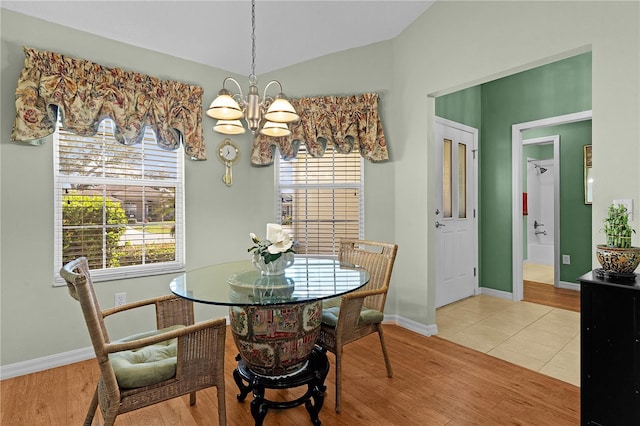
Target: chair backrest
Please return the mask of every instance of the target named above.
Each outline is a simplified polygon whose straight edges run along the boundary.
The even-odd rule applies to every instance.
[[[380,294],[366,297],[364,301],[364,305],[369,308],[378,310],[383,312],[394,263],[398,247],[397,244],[362,240],[346,239],[340,240],[339,261],[348,263],[363,267],[370,273],[370,281],[359,291],[376,290],[382,289],[384,292]]]
[[[94,289],[89,269],[88,261],[86,257],[80,257],[64,265],[60,271],[60,274],[67,284],[70,295],[75,299],[79,301],[96,356],[100,364],[108,358],[104,351],[105,343],[110,342],[102,313]]]

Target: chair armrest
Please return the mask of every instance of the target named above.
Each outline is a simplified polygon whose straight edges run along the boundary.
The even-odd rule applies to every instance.
[[[117,313],[126,311],[137,308],[154,304],[160,299],[164,299],[164,296],[162,297],[153,298],[129,303],[111,308],[105,309],[101,311],[103,318]]]
[[[203,330],[209,329],[222,328],[226,327],[226,321],[224,318],[220,318],[201,322],[182,328],[139,339],[126,342],[118,342],[105,344],[105,354],[130,350],[137,349],[154,344],[175,338],[179,338],[179,346],[181,337],[195,334]]]
[[[194,324],[194,317],[193,302],[179,297],[175,295],[166,295],[130,303],[112,308],[106,309],[101,312],[104,318],[111,315],[141,307],[155,305],[156,325],[158,329],[166,328],[175,325],[190,325]]]
[[[347,300],[351,299],[364,298],[370,296],[378,295],[383,294],[387,292],[387,288],[383,288],[381,289],[375,289],[363,291],[356,291],[342,296],[342,299],[347,299]]]

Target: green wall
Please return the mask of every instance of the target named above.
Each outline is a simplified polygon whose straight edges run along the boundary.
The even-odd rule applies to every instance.
[[[481,177],[479,184],[479,198],[483,201],[479,206],[479,217],[482,225],[479,229],[480,286],[512,292],[512,228],[504,225],[512,223],[511,212],[512,201],[511,178],[511,126],[518,123],[583,111],[591,109],[591,53],[589,52],[482,85],[482,121],[479,166]]]
[[[560,135],[560,255],[571,255],[571,264],[567,265],[560,263],[560,281],[577,283],[577,278],[592,269],[592,206],[584,203],[584,189],[583,146],[591,144],[592,120],[579,122],[531,130],[523,132],[523,139],[554,135]]]
[[[465,124],[479,129],[479,217],[478,221],[479,239],[479,286],[508,292],[512,292],[512,237],[511,220],[512,203],[511,184],[512,176],[511,125],[591,109],[591,52],[589,52],[487,83],[436,98],[435,109],[438,116]],[[573,200],[577,168],[581,173],[582,155],[576,156],[576,161],[566,160],[574,156],[573,151],[591,142],[591,121],[588,126],[583,123],[576,124],[577,134],[561,126],[567,134],[561,136],[561,198],[561,216],[571,219],[571,234],[561,226],[561,253],[572,255],[572,265],[561,265],[560,280],[575,282],[577,277],[590,269],[591,259],[591,210],[582,204],[577,212]],[[525,134],[527,138],[561,133],[549,133],[548,127],[538,134]],[[581,230],[578,238],[576,230]]]
[[[448,119],[480,130],[482,125],[481,104],[482,88],[478,85],[443,96],[437,98],[435,106],[436,110],[436,116]]]

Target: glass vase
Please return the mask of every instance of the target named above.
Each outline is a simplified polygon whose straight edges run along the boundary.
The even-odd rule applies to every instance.
[[[285,269],[290,266],[294,263],[294,253],[290,252],[284,253],[278,258],[268,263],[269,264],[265,263],[264,258],[259,254],[254,252],[252,260],[253,264],[256,269],[260,270],[262,275],[270,276],[277,275],[282,275],[285,273]]]

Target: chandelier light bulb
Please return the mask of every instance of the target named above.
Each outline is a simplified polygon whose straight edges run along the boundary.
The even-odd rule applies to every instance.
[[[210,105],[206,112],[206,115],[212,118],[220,120],[237,120],[243,117],[243,112],[240,106],[227,90],[223,88],[219,93],[219,94]]]
[[[269,121],[283,123],[289,123],[298,121],[300,117],[296,112],[294,108],[283,93],[280,93],[269,107],[265,115],[265,119]]]
[[[252,0],[252,68],[249,77],[249,89],[246,99],[243,95],[240,85],[235,79],[228,77],[224,79],[222,89],[206,111],[207,116],[219,120],[213,128],[214,131],[225,134],[241,134],[245,132],[239,120],[244,119],[253,134],[258,133],[271,136],[289,136],[291,132],[286,124],[299,121],[300,117],[282,91],[282,85],[276,80],[270,81],[265,87],[263,97],[260,97],[257,85],[257,78],[255,74],[255,0]],[[238,87],[239,94],[233,95],[224,87],[228,80],[232,82]],[[273,84],[279,85],[279,91],[275,99],[267,95],[267,89]],[[275,123],[285,123],[284,126],[276,126]]]
[[[240,121],[241,120],[219,120],[213,128],[213,130],[219,133],[230,135],[244,134],[246,130],[245,129]]]
[[[288,127],[286,123],[279,123],[275,122],[267,121],[263,127],[260,131],[261,134],[274,137],[282,137],[291,135],[291,131]]]

